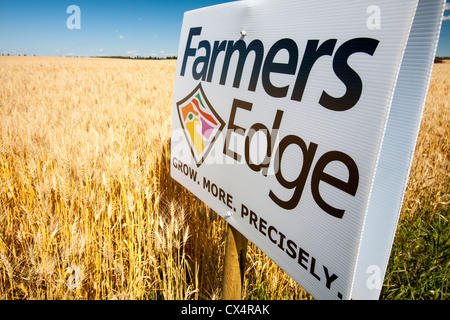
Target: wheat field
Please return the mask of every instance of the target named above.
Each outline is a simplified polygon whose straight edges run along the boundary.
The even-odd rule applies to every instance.
[[[0,299],[220,299],[226,223],[190,193],[171,179],[169,174],[171,113],[176,61],[84,58],[17,57],[0,57]],[[450,63],[435,65],[401,217],[422,214],[418,209],[424,201],[437,211],[449,206],[449,150],[448,129],[450,117]],[[256,247],[249,243],[243,291],[245,299],[312,299],[309,295]]]

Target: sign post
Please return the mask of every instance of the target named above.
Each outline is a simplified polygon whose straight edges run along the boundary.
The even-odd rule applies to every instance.
[[[316,299],[378,299],[401,209],[430,79],[445,4],[445,0],[351,1],[243,0],[186,12],[180,36],[172,115],[171,176],[229,222],[232,236],[234,229],[256,245]]]
[[[244,278],[245,266],[248,240],[238,231],[230,225],[227,225],[227,231],[224,264],[222,290],[222,300],[242,300],[242,290]]]

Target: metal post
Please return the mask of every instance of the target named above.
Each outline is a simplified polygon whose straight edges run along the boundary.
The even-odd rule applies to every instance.
[[[227,232],[223,273],[222,294],[222,300],[242,300],[242,289],[244,277],[248,240],[243,235],[230,225],[227,225]]]

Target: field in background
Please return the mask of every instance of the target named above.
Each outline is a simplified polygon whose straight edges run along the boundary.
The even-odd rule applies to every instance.
[[[20,57],[0,57],[0,299],[220,299],[224,243],[225,222],[190,193],[171,179],[169,175],[171,112],[176,61],[138,61],[134,60]],[[449,204],[450,199],[449,174],[450,64],[435,64],[424,116],[398,230],[381,297],[385,299],[446,299],[450,297],[448,283],[450,252]],[[248,249],[244,287],[245,299],[310,299],[309,295],[251,243]]]

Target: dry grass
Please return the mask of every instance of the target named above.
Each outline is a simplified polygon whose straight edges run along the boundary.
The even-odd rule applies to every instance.
[[[0,299],[220,299],[220,293],[225,222],[187,191],[171,180],[169,173],[169,144],[175,61],[159,61],[26,57],[0,57]],[[405,201],[404,214],[416,214],[416,207],[422,201],[430,201],[435,207],[448,205],[449,198],[448,129],[449,118],[450,64],[440,64],[435,66],[420,137]],[[306,292],[254,246],[249,245],[244,288],[248,299],[308,299]]]
[[[447,207],[450,199],[450,179],[449,175],[450,171],[450,143],[449,139],[450,125],[450,61],[446,60],[444,63],[434,64],[434,66],[425,108],[420,129],[407,189],[406,191],[404,205],[405,215],[410,214],[416,214],[418,208],[426,202],[431,206],[432,212]]]

